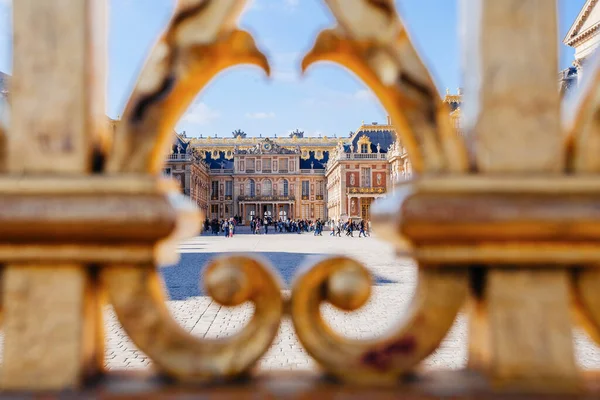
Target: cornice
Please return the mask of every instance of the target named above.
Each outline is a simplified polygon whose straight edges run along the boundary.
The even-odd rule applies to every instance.
[[[579,38],[582,34],[586,34],[589,30],[595,27],[595,26],[587,30],[583,33],[579,31],[589,16],[595,5],[597,4],[598,0],[588,0],[569,31],[563,41],[567,45],[573,47],[573,45],[581,41]]]
[[[592,38],[593,38],[600,28],[600,22],[596,23],[596,24],[589,28],[585,31],[573,37],[570,41],[566,42],[567,46],[575,47],[580,44],[585,42]]]

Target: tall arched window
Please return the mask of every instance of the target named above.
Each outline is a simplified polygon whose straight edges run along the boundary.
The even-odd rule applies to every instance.
[[[289,194],[289,187],[288,180],[284,179],[282,183],[282,196],[283,196],[287,197]]]
[[[255,197],[255,181],[252,179],[251,178],[248,182],[247,187],[247,191],[249,196],[251,197]]]
[[[265,196],[271,196],[272,194],[272,184],[271,180],[267,179],[262,182],[262,194]]]

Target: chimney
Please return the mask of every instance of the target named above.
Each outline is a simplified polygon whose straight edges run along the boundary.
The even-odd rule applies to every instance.
[[[392,125],[391,118],[388,114],[387,119],[387,125]]]

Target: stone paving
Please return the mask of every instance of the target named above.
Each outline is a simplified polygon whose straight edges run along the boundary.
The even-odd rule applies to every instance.
[[[311,234],[274,234],[262,235],[240,234],[231,239],[220,236],[200,236],[182,243],[180,247],[181,259],[178,265],[161,268],[166,290],[171,298],[168,305],[174,317],[183,327],[194,335],[208,339],[227,336],[241,330],[252,314],[252,306],[247,304],[236,308],[221,307],[205,295],[200,284],[201,270],[212,257],[227,252],[246,252],[259,253],[273,264],[288,286],[298,268],[320,256],[330,254],[344,254],[355,258],[368,267],[375,277],[371,301],[359,311],[352,313],[341,312],[330,306],[323,306],[323,312],[333,329],[351,338],[368,338],[380,335],[400,318],[409,302],[416,285],[416,269],[410,260],[397,258],[388,244],[374,237],[368,238],[330,237],[326,231],[322,237],[316,237]],[[258,364],[260,369],[315,369],[315,364],[302,348],[295,336],[290,321],[284,321],[273,346]],[[142,369],[151,367],[149,359],[133,345],[121,328],[111,309],[107,308],[105,319],[108,336],[106,366],[112,369]],[[460,315],[441,347],[425,361],[424,368],[460,368],[466,364],[466,316]],[[600,368],[600,350],[582,332],[576,331],[575,338],[578,362],[585,368]]]

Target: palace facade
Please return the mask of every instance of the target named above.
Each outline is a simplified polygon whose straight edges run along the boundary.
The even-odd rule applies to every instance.
[[[216,219],[239,217],[245,225],[254,217],[278,219],[370,219],[372,202],[393,192],[396,183],[411,177],[412,167],[406,151],[389,119],[384,123],[362,123],[360,127],[346,137],[305,137],[304,133],[297,130],[284,137],[249,137],[241,130],[234,131],[231,137],[202,137],[188,138],[185,133],[175,134],[172,149],[165,162],[164,173],[179,182],[182,192],[190,196],[202,212],[203,218]],[[444,101],[449,105],[450,119],[459,132],[461,94],[447,94]]]
[[[559,77],[559,82],[561,93],[565,93],[578,85],[585,73],[585,65],[590,59],[600,45],[600,7],[599,0],[587,0],[581,10],[565,37],[562,43],[575,49],[575,59],[572,66],[560,72]]]

